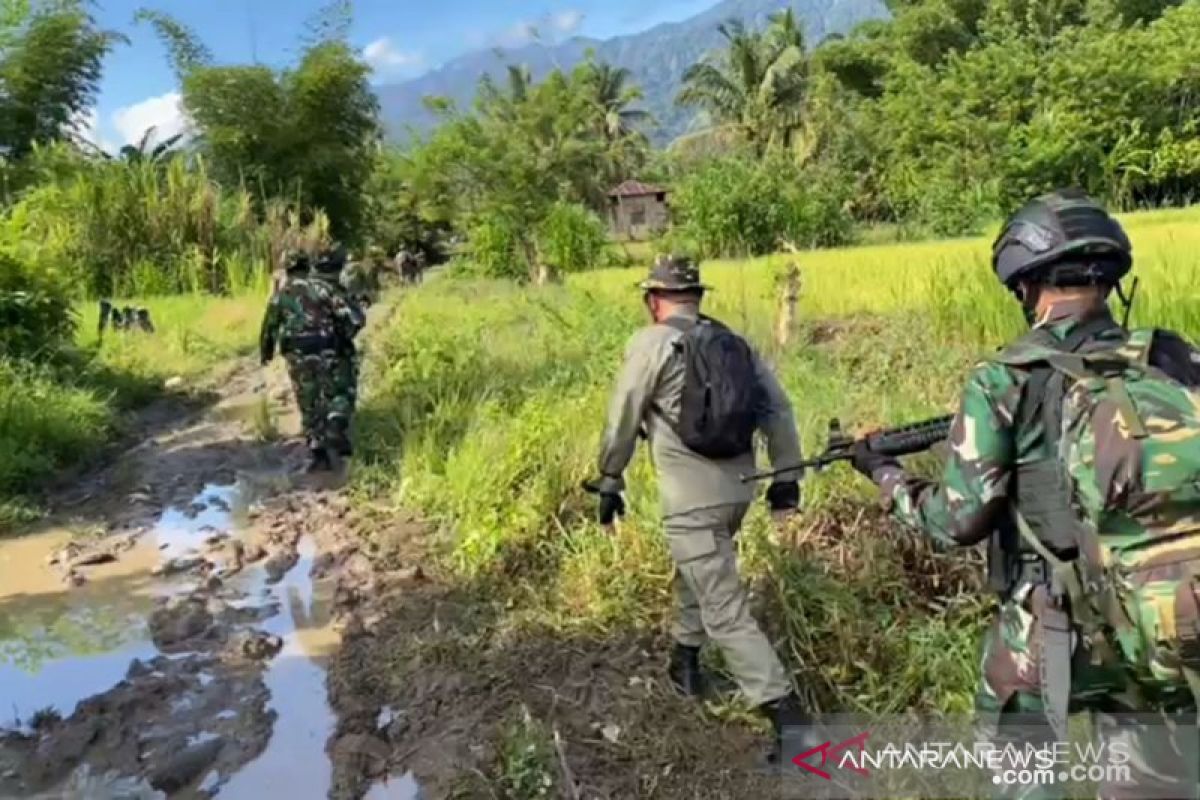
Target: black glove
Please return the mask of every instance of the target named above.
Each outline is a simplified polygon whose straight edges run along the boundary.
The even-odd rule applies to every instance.
[[[876,452],[870,448],[867,438],[856,440],[854,447],[852,462],[854,469],[873,481],[878,471],[886,467],[900,467],[899,463],[894,457]]]
[[[798,481],[780,482],[773,483],[767,488],[766,499],[771,511],[788,511],[798,509],[800,502],[800,488]]]
[[[599,523],[606,526],[611,525],[614,521],[615,517],[623,517],[626,512],[626,507],[623,499],[620,494],[603,493],[599,495],[598,516]]]

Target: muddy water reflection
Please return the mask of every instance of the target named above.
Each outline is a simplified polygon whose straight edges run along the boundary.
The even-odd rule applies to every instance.
[[[34,712],[49,705],[68,717],[80,700],[107,691],[124,678],[134,657],[145,660],[157,655],[146,624],[159,599],[195,589],[196,577],[167,578],[155,575],[156,567],[167,561],[202,554],[207,541],[221,534],[238,535],[257,491],[245,482],[235,486],[208,486],[187,506],[166,511],[154,527],[114,563],[87,568],[87,584],[68,590],[59,572],[48,564],[48,556],[70,541],[70,531],[58,530],[0,542],[0,727],[13,722],[15,717],[26,723]],[[326,700],[326,664],[339,642],[332,623],[332,586],[310,579],[311,566],[317,554],[312,540],[300,539],[297,563],[274,585],[260,566],[250,567],[230,580],[220,592],[237,605],[276,608],[278,612],[253,625],[283,639],[283,650],[264,665],[263,680],[270,692],[269,706],[277,715],[265,752],[231,776],[212,772],[199,781],[201,793],[234,800],[268,797],[321,798],[327,794],[333,773],[325,748],[336,722]],[[409,778],[374,787],[371,798],[414,800],[420,795]]]
[[[27,720],[37,710],[51,706],[68,715],[78,700],[107,689],[124,677],[131,659],[154,655],[145,622],[154,605],[155,587],[149,573],[157,561],[153,552],[136,549],[115,563],[95,567],[87,584],[74,590],[66,589],[61,574],[47,563],[48,556],[71,539],[70,531],[53,530],[16,539],[0,541],[0,721]]]
[[[311,540],[304,538],[299,543],[299,561],[271,591],[281,601],[282,611],[265,622],[261,627],[283,639],[283,651],[270,663],[264,678],[271,695],[270,706],[277,712],[278,717],[266,752],[234,776],[220,791],[220,798],[253,800],[268,796],[293,797],[325,797],[331,784],[332,770],[325,752],[326,743],[334,728],[335,719],[326,701],[325,681],[327,660],[337,647],[338,637],[331,624],[332,586],[311,580],[309,575],[316,552]],[[266,585],[264,576],[260,575],[249,588],[251,597],[259,597]]]

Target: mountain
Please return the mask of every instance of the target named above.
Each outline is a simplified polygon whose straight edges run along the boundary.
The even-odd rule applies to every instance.
[[[478,51],[461,56],[432,71],[410,81],[377,87],[385,123],[394,138],[402,138],[409,125],[421,131],[431,126],[435,119],[424,106],[424,96],[445,96],[466,108],[474,96],[479,78],[485,74],[500,76],[509,64],[525,64],[536,78],[557,67],[568,69],[582,60],[590,49],[599,60],[629,69],[646,96],[641,105],[653,114],[659,125],[650,133],[657,142],[668,141],[686,130],[695,112],[673,104],[685,69],[722,44],[717,25],[733,17],[760,27],[769,15],[790,5],[804,22],[808,41],[813,45],[831,34],[843,34],[862,21],[888,15],[883,0],[723,0],[712,7],[686,20],[659,25],[639,33],[600,41],[579,36],[557,44],[533,43],[517,49]]]

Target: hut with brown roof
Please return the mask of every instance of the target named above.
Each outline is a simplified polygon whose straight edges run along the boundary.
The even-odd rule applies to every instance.
[[[632,180],[627,180],[608,193],[609,201],[609,219],[611,230],[616,237],[629,239],[649,239],[665,230],[669,221],[668,189]]]

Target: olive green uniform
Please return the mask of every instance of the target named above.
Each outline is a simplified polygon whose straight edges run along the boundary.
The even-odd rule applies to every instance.
[[[676,432],[686,369],[680,351],[682,332],[663,323],[641,329],[629,342],[620,376],[612,397],[599,460],[601,479],[597,488],[603,493],[617,493],[624,489],[623,473],[634,452],[641,430],[647,434],[658,475],[665,533],[676,568],[677,615],[672,633],[679,644],[694,647],[711,638],[721,649],[746,698],[758,705],[781,698],[791,691],[790,679],[768,640],[750,614],[747,593],[739,578],[734,540],[754,495],[753,485],[742,483],[741,476],[755,470],[754,453],[718,462],[699,455],[685,445]],[[759,422],[772,464],[790,464],[800,461],[800,448],[790,403],[772,373],[756,358],[757,373],[767,401]],[[694,320],[699,314],[694,307],[676,314]]]

